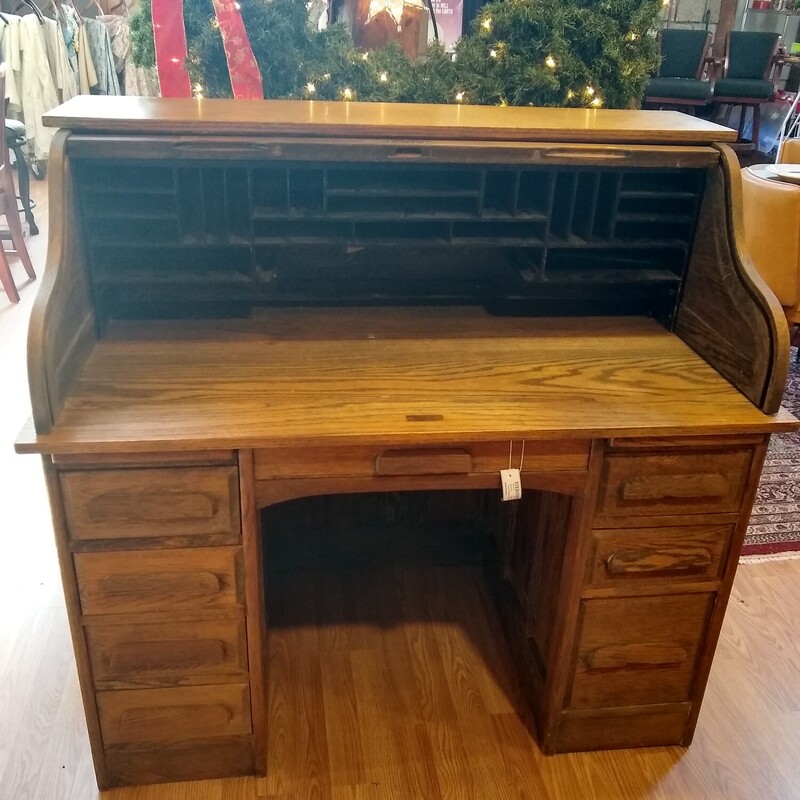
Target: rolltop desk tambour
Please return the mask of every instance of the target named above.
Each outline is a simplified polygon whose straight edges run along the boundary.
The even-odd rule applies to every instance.
[[[497,489],[511,449],[516,467],[524,443],[523,498],[493,533],[487,564],[545,753],[691,742],[770,433],[797,427],[779,405],[788,363],[788,337],[781,310],[743,252],[739,177],[729,130],[672,112],[488,108],[308,102],[171,101],[130,98],[76,98],[47,116],[58,131],[50,160],[51,232],[47,270],[31,321],[28,364],[34,418],[17,441],[18,452],[43,455],[69,617],[98,782],[102,786],[265,772],[267,612],[259,510],[287,499],[326,494],[424,489]]]

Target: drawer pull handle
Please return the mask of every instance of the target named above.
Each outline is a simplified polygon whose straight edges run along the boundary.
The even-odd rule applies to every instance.
[[[550,148],[540,152],[542,160],[550,158],[560,158],[577,159],[587,161],[627,160],[631,158],[632,152],[622,149],[610,149],[594,148],[590,149],[570,148]]]
[[[377,456],[375,468],[377,476],[407,476],[430,475],[468,474],[472,472],[472,456],[468,451],[461,449],[422,449],[418,450],[393,450],[385,451]]]
[[[92,522],[132,520],[164,523],[172,521],[213,519],[216,511],[214,499],[202,493],[172,493],[166,492],[145,494],[119,491],[100,494],[87,507],[87,517]]]
[[[624,484],[622,490],[622,498],[626,501],[638,501],[725,497],[730,489],[728,480],[724,475],[717,473],[706,473],[702,474],[674,475],[646,475],[628,479]]]
[[[222,665],[225,661],[226,649],[223,641],[211,639],[194,641],[186,640],[139,642],[127,642],[114,645],[109,658],[109,666],[115,673],[131,673],[180,669],[182,670]]]
[[[598,648],[586,655],[587,665],[590,670],[618,669],[622,668],[675,667],[684,663],[687,659],[687,653],[684,647],[677,644],[663,643],[649,643],[645,644],[617,645]]]
[[[218,576],[209,572],[177,573],[159,572],[150,574],[142,573],[114,574],[104,577],[101,582],[102,593],[106,598],[123,599],[147,598],[151,600],[155,597],[159,597],[180,595],[181,600],[185,600],[219,595],[223,587]]]
[[[422,147],[414,146],[405,146],[401,147],[397,147],[395,151],[389,154],[387,158],[394,160],[409,160],[423,158],[427,158],[431,155],[429,151],[423,151]]]
[[[667,549],[645,548],[627,549],[612,553],[606,560],[606,571],[612,575],[637,575],[706,573],[712,564],[712,554],[704,547],[675,547]]]
[[[232,710],[223,704],[207,705],[188,705],[144,707],[127,709],[119,717],[119,732],[125,735],[145,734],[148,739],[153,738],[153,731],[176,733],[181,730],[187,733],[191,730],[201,731],[206,730],[210,736],[226,732],[234,716]]]
[[[172,144],[173,152],[207,157],[211,155],[218,155],[222,156],[255,153],[262,154],[266,152],[277,157],[281,155],[282,149],[280,143],[249,141],[208,142],[201,144],[192,141],[179,141]]]

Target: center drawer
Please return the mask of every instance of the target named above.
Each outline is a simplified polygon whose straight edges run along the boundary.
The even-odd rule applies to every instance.
[[[484,473],[496,473],[508,467],[511,454],[512,466],[518,467],[522,456],[522,440],[515,440],[512,448],[508,440],[497,442],[470,442],[444,446],[407,448],[383,445],[329,446],[302,449],[292,448],[262,448],[255,451],[255,476],[257,480],[301,478],[449,475]],[[587,470],[590,442],[585,441],[538,441],[525,443],[523,467],[525,471]]]
[[[85,615],[132,613],[155,611],[204,610],[228,609],[243,606],[244,595],[241,548],[231,546],[147,551],[83,553],[74,554],[74,559],[80,594],[82,611]]]

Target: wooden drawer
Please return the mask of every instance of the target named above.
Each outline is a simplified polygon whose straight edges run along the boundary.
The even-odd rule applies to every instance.
[[[74,560],[80,593],[83,614],[107,614],[155,611],[204,610],[230,608],[242,605],[244,596],[241,565],[241,549],[233,546],[149,551],[130,551],[74,554]]]
[[[594,587],[623,587],[642,582],[647,583],[715,580],[720,578],[729,540],[735,526],[731,524],[686,527],[636,528],[592,531],[593,550],[585,582]]]
[[[86,626],[86,636],[93,677],[95,682],[179,682],[212,676],[228,676],[230,680],[247,679],[248,671],[245,625],[243,618],[239,620],[210,620],[198,622],[98,625]]]
[[[594,526],[601,527],[604,520],[640,515],[660,515],[706,513],[737,513],[740,508],[753,456],[753,449],[747,448],[720,452],[686,453],[659,455],[614,454],[606,456],[603,466],[597,515]]]
[[[259,480],[287,478],[404,476],[493,473],[509,467],[509,440],[498,442],[474,442],[448,446],[404,448],[376,445],[306,448],[263,448],[255,450],[255,477]],[[590,443],[586,441],[548,441],[542,442],[525,442],[524,471],[587,470]],[[514,442],[512,458],[514,468],[519,466],[522,444],[521,440]]]
[[[101,692],[97,694],[99,717],[104,744],[147,742],[165,742],[246,734],[251,733],[249,686],[245,683],[175,688]]]
[[[80,540],[220,534],[238,534],[240,530],[238,472],[235,466],[189,468],[94,470],[62,473],[60,477],[69,532],[73,539]]]
[[[569,708],[607,708],[689,701],[691,697],[698,652],[703,644],[715,597],[713,593],[630,598],[585,600],[581,606],[581,634],[571,692],[568,704]]]

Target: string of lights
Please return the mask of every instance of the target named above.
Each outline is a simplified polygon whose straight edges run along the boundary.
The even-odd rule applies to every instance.
[[[305,0],[237,0],[261,74],[265,97],[338,100],[587,107],[628,107],[641,101],[648,78],[657,67],[659,55],[655,36],[664,0],[496,0],[484,6],[472,25],[472,32],[461,38],[451,54],[436,41],[430,43],[424,58],[410,60],[395,41],[374,52],[358,51],[345,27],[337,24],[318,31],[309,24]],[[211,0],[185,0],[184,9],[188,49],[187,63],[196,97],[231,96],[230,78]],[[144,0],[132,20],[132,40],[135,62],[145,66],[154,64],[150,0]],[[424,0],[370,0],[370,18],[386,10],[398,24],[406,6],[424,7]]]

